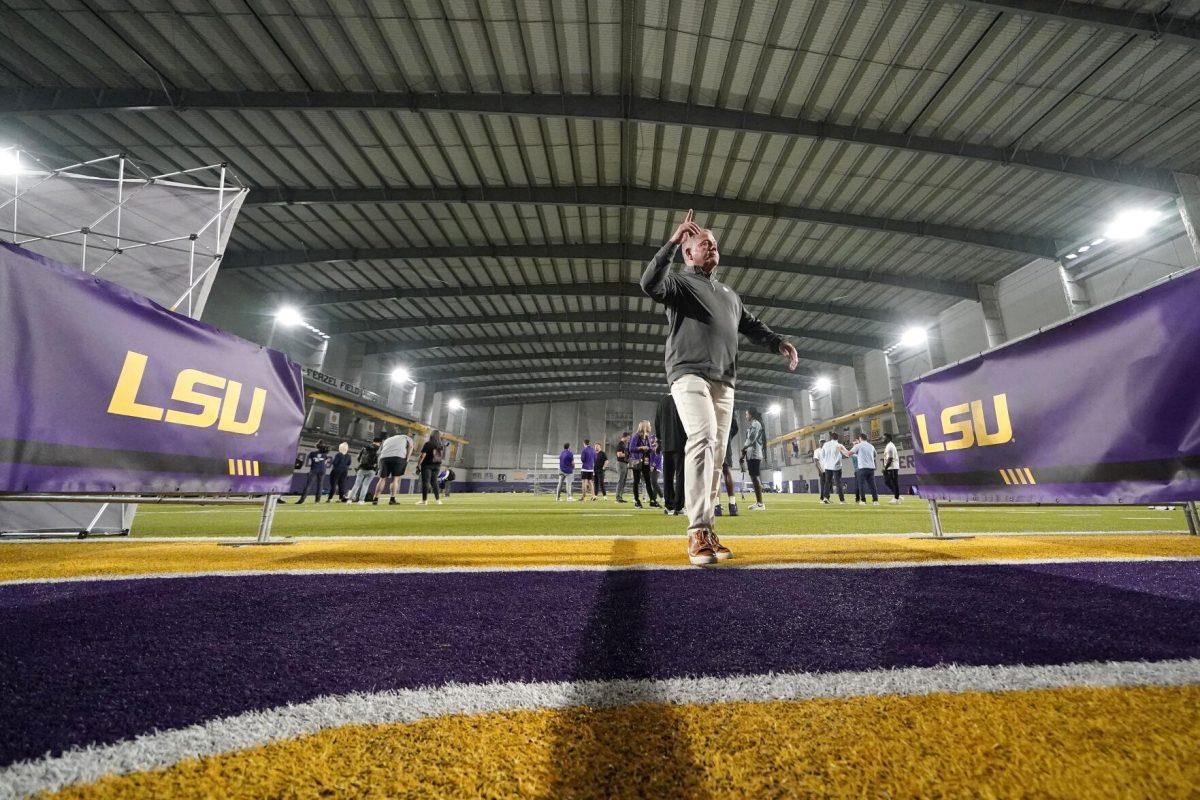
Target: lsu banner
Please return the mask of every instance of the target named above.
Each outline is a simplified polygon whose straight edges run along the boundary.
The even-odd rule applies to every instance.
[[[0,430],[0,492],[220,492],[251,493],[288,490],[304,412],[303,385],[299,367],[281,353],[261,347],[165,309],[124,288],[12,245],[0,243]]]
[[[904,385],[904,396],[913,432],[916,474],[923,495],[933,499],[1005,502],[1106,504],[1176,502],[1200,498],[1200,273],[1198,269],[1029,337]]]

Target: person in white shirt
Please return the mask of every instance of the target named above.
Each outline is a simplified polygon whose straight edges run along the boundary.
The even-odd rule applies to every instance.
[[[380,473],[381,484],[376,493],[376,503],[384,488],[390,484],[390,493],[389,505],[397,504],[395,496],[399,481],[406,469],[408,457],[413,447],[413,440],[407,434],[399,433],[387,438],[379,450]]]
[[[821,503],[829,504],[834,484],[836,483],[840,503],[845,504],[844,490],[840,478],[842,455],[849,456],[849,451],[840,444],[837,432],[830,432],[829,439],[821,448],[821,465],[823,472]]]
[[[899,479],[899,469],[898,452],[891,433],[885,433],[885,444],[883,459],[883,473],[885,484],[893,494],[893,499],[888,502],[891,504],[901,503]]]
[[[873,499],[874,506],[879,504],[878,494],[875,481],[876,451],[873,445],[869,442],[865,433],[860,430],[856,435],[856,442],[849,452],[856,459],[855,480],[856,504],[866,504],[866,491],[869,486]]]
[[[827,439],[826,435],[822,435],[819,439],[816,449],[813,451],[812,458],[817,475],[819,492],[821,499],[824,499],[826,495],[824,476],[821,457],[822,453],[822,448]]]

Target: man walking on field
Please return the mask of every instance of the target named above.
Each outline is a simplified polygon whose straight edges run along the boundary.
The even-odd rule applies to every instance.
[[[745,310],[737,293],[714,278],[719,261],[718,244],[712,232],[698,227],[689,209],[684,221],[649,263],[640,281],[643,292],[666,306],[669,327],[665,360],[668,382],[687,436],[684,462],[686,511],[688,518],[688,556],[692,564],[703,565],[732,557],[732,552],[721,544],[714,531],[714,508],[718,492],[721,464],[733,410],[739,332],[754,343],[786,357],[793,371],[799,362],[795,347]],[[676,273],[670,272],[674,254],[681,249],[686,268]]]

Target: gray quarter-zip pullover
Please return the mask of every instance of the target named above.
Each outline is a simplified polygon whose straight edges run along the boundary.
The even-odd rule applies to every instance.
[[[693,374],[731,386],[735,385],[739,332],[771,352],[777,352],[783,338],[745,310],[737,293],[719,281],[707,278],[701,271],[686,267],[681,272],[671,272],[670,267],[679,245],[667,242],[649,262],[640,282],[643,292],[666,306],[669,329],[666,344],[665,364],[669,384],[684,375]]]

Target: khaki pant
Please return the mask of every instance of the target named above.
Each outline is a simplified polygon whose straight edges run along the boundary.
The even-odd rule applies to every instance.
[[[734,388],[696,375],[684,375],[671,384],[671,393],[676,405],[678,415],[687,435],[684,457],[684,497],[689,529],[713,528],[714,508],[717,500],[723,460],[733,413]]]

